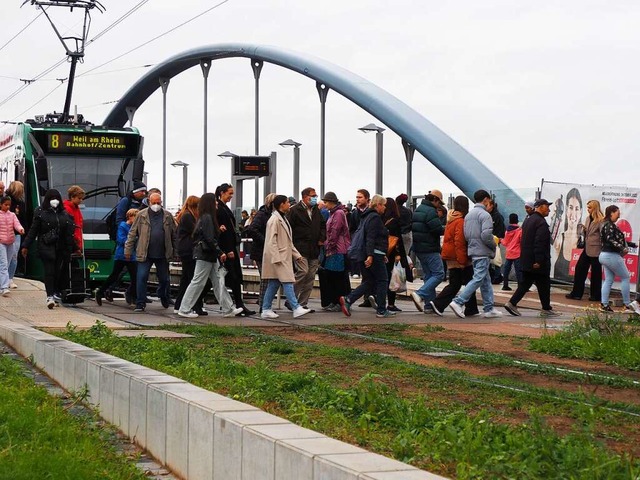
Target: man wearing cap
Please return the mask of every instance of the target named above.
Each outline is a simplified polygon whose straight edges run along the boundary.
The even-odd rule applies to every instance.
[[[550,271],[551,265],[550,254],[551,236],[549,226],[545,219],[549,214],[549,206],[552,204],[545,199],[539,199],[534,204],[535,211],[530,216],[526,218],[522,226],[521,254],[520,259],[522,274],[522,282],[519,282],[518,287],[509,301],[505,305],[505,309],[513,316],[521,316],[517,306],[518,302],[522,299],[532,285],[536,285],[542,308],[541,316],[546,317],[558,316],[559,314],[552,309],[550,302]]]
[[[121,198],[116,208],[116,226],[120,224],[122,221],[126,221],[126,213],[130,208],[140,209],[143,200],[147,193],[147,187],[143,182],[135,180],[133,182],[133,187],[130,193],[126,196]]]
[[[415,211],[412,218],[413,250],[420,262],[424,275],[424,284],[416,291],[411,293],[411,297],[419,311],[431,310],[430,306],[426,307],[436,296],[436,288],[444,278],[444,266],[440,255],[441,249],[440,238],[443,234],[446,221],[446,215],[440,218],[437,212],[437,208],[442,205],[442,193],[438,190],[431,190],[425,197]]]
[[[491,259],[495,257],[496,247],[493,234],[493,222],[491,216],[487,210],[491,201],[491,195],[485,190],[478,190],[474,194],[475,207],[464,217],[464,235],[467,242],[467,254],[472,259],[473,269],[473,276],[464,289],[454,298],[448,307],[460,318],[465,318],[464,306],[475,293],[480,288],[483,304],[483,317],[488,318],[502,317],[502,313],[494,308],[494,297],[489,268]]]
[[[295,247],[303,257],[297,264],[298,269],[295,274],[295,284],[294,291],[299,304],[306,307],[308,302],[319,265],[319,258],[320,248],[326,240],[326,223],[317,206],[318,196],[314,188],[308,187],[301,191],[301,200],[294,206],[290,208],[287,217],[291,227],[293,242]]]

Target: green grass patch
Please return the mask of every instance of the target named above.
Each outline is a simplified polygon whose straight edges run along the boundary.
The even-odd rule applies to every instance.
[[[565,330],[549,335],[545,335],[539,339],[531,340],[531,348],[536,351],[547,353],[563,357],[596,360],[620,367],[636,371],[640,369],[640,337],[636,329],[623,322],[619,316],[601,315],[590,313],[573,320]]]
[[[112,479],[142,479],[147,478],[125,456],[116,452],[111,442],[115,431],[101,427],[92,415],[78,416],[72,415],[65,410],[60,399],[50,396],[43,387],[35,385],[32,380],[25,376],[20,363],[5,356],[0,356],[0,480],[64,479],[93,479],[97,480]]]
[[[640,474],[640,461],[609,451],[598,438],[596,424],[604,418],[612,423],[636,421],[627,417],[586,406],[567,405],[561,400],[551,402],[514,391],[502,391],[490,386],[471,383],[465,374],[417,366],[394,358],[364,353],[355,349],[310,345],[257,334],[249,330],[191,326],[173,329],[196,335],[194,339],[172,340],[115,337],[103,324],[84,332],[69,329],[63,337],[173,375],[288,418],[298,424],[435,472],[464,479],[507,478],[535,479],[540,478],[632,478]],[[544,414],[573,413],[578,419],[569,432],[559,435],[545,422]],[[504,422],[506,411],[518,413]]]

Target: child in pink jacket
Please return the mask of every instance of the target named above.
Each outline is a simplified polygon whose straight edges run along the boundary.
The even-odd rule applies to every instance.
[[[10,211],[11,203],[11,197],[7,196],[3,196],[0,200],[0,295],[5,296],[9,295],[10,280],[8,271],[9,263],[13,255],[14,242],[15,238],[15,230],[21,235],[24,235],[24,230],[17,217],[14,213]]]
[[[502,290],[509,291],[513,290],[509,286],[509,277],[512,265],[514,266],[517,280],[520,283],[522,279],[522,273],[520,263],[521,246],[522,230],[518,223],[519,222],[518,215],[512,212],[509,216],[509,222],[504,239],[500,240],[506,249],[506,260],[504,263],[502,272],[504,280]]]

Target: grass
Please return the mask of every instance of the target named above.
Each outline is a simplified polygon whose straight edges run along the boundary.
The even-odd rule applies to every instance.
[[[124,455],[117,453],[110,442],[113,432],[100,426],[96,419],[90,416],[78,417],[67,412],[58,398],[50,396],[44,388],[36,385],[24,375],[23,367],[20,363],[5,356],[0,356],[0,480],[64,479],[113,480],[136,479],[141,480],[146,478]]]
[[[567,329],[551,335],[545,335],[539,339],[531,340],[531,348],[536,351],[547,353],[563,357],[596,360],[627,369],[636,371],[640,370],[640,337],[636,329],[624,324],[618,315],[600,315],[594,312],[577,318],[571,322]]]
[[[638,428],[638,420],[587,406],[566,405],[562,400],[553,402],[517,392],[506,392],[489,386],[470,383],[467,375],[422,367],[384,356],[367,354],[357,350],[304,344],[265,336],[241,329],[214,327],[194,327],[172,328],[192,334],[197,338],[177,341],[139,338],[119,338],[99,324],[84,332],[70,329],[64,334],[66,338],[179,377],[208,389],[218,391],[329,435],[438,473],[465,479],[488,478],[586,478],[629,479],[640,475],[640,461],[611,451],[603,445],[599,431],[598,423],[604,420],[609,425],[627,424],[633,430]],[[564,414],[578,418],[561,436],[548,425],[544,416]]]

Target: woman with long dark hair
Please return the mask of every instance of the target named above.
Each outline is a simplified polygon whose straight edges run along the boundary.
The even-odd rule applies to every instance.
[[[583,208],[582,198],[578,189],[572,187],[567,194],[564,208],[565,212],[564,229],[562,233],[557,236],[553,245],[554,249],[551,252],[556,254],[556,259],[553,270],[553,278],[560,280],[571,281],[573,277],[569,274],[570,268],[570,264],[573,250],[577,247],[579,236],[579,229],[578,227],[581,223]]]
[[[218,240],[220,232],[216,218],[216,197],[210,193],[205,193],[199,200],[197,213],[198,219],[193,231],[193,257],[195,261],[195,265],[193,277],[183,296],[178,314],[180,317],[193,318],[198,317],[198,313],[192,310],[202,293],[208,280],[210,280],[214,288],[214,293],[222,309],[224,317],[232,317],[241,313],[243,308],[233,308],[233,303],[224,283],[225,270],[223,266],[228,256],[220,249]]]
[[[217,187],[215,194],[217,201],[216,213],[220,234],[218,241],[220,249],[226,254],[226,260],[223,264],[227,270],[227,274],[225,280],[227,287],[231,289],[234,300],[237,308],[242,308],[241,316],[248,316],[257,313],[248,309],[244,304],[242,297],[242,285],[243,281],[242,270],[239,255],[238,246],[240,242],[240,236],[236,226],[236,220],[232,212],[226,204],[233,198],[234,190],[230,184],[224,183]]]
[[[324,243],[324,260],[321,265],[322,269],[319,275],[321,289],[322,305],[325,311],[340,312],[339,298],[351,292],[350,284],[346,261],[346,256],[351,242],[348,223],[344,207],[339,201],[334,192],[326,192],[322,199],[329,212],[329,218],[326,224],[326,239]]]
[[[605,279],[602,285],[601,294],[601,311],[608,313],[614,312],[609,303],[609,296],[612,285],[616,276],[620,277],[621,287],[621,291],[625,308],[624,313],[633,313],[640,314],[640,307],[637,301],[630,301],[630,275],[623,257],[628,253],[628,244],[625,239],[624,233],[617,227],[616,223],[620,217],[620,209],[615,205],[609,205],[605,211],[605,217],[601,232],[601,237],[602,249],[598,259],[604,268],[605,274]]]
[[[24,241],[21,252],[26,259],[30,245],[37,239],[38,253],[44,268],[44,282],[47,296],[46,305],[50,309],[61,302],[61,293],[67,286],[71,252],[78,250],[73,236],[75,228],[71,217],[65,212],[60,192],[55,189],[51,189],[46,192],[41,205],[35,209],[30,230]]]
[[[179,312],[182,299],[186,291],[194,276],[196,261],[193,257],[194,244],[192,239],[195,229],[196,223],[199,217],[198,208],[200,198],[196,196],[191,195],[186,200],[176,218],[178,223],[177,232],[177,253],[181,260],[182,271],[179,288],[174,307],[174,314]],[[205,316],[209,314],[203,309],[204,297],[208,289],[205,287],[201,295],[197,300],[192,309],[200,316]]]

